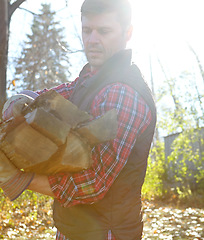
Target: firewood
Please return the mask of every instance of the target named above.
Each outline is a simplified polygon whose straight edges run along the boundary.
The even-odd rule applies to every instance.
[[[33,166],[28,167],[24,169],[27,172],[35,172],[35,173],[48,175],[55,174],[61,172],[78,172],[89,168],[92,164],[91,149],[85,140],[83,139],[77,134],[73,132],[70,132],[67,138],[67,142],[63,145],[59,147],[58,151],[48,160],[37,164]]]
[[[32,166],[44,161],[48,160],[58,149],[57,145],[55,144],[49,139],[32,128],[29,124],[24,121],[24,122],[15,128],[6,135],[4,139],[0,144],[1,149],[14,165],[20,169],[24,169],[24,168]]]
[[[41,107],[45,109],[46,111],[51,113],[56,117],[70,125],[73,129],[74,128],[80,123],[88,121],[92,118],[91,117],[87,112],[81,111],[78,107],[55,91],[54,90],[50,90],[50,91],[44,93],[38,96],[33,103],[31,103],[27,109],[25,109],[23,113],[24,115],[33,109]]]
[[[117,111],[113,109],[97,119],[91,121],[92,117],[86,112],[82,111],[72,103],[53,90],[51,90],[42,94],[38,97],[26,108],[22,112],[23,117],[14,118],[0,124],[0,149],[5,155],[16,167],[25,171],[48,175],[63,172],[75,172],[82,171],[91,167],[92,163],[91,148],[97,144],[111,140],[115,138],[117,133]]]
[[[38,174],[49,175],[60,172],[61,168],[58,167],[60,164],[65,147],[65,144],[62,144],[55,153],[48,159],[44,161],[38,163],[34,165],[25,167],[24,170],[26,172],[34,172]]]
[[[69,169],[70,169],[75,172],[80,170],[89,168],[92,164],[91,149],[87,141],[74,132],[70,132],[67,138],[66,146],[64,154],[63,154],[61,163],[62,167],[63,168],[68,165],[69,165]]]
[[[59,146],[65,143],[67,137],[70,130],[70,125],[69,125],[55,117],[54,115],[47,112],[44,109],[40,108],[36,108],[35,110],[25,115],[26,122],[35,129],[42,134],[50,139],[56,144]]]
[[[24,117],[22,116],[18,116],[20,117],[10,118],[10,119],[0,123],[0,135],[1,136],[6,133],[8,134],[11,131],[16,127],[25,121]],[[2,138],[0,137],[0,142]]]
[[[94,146],[96,144],[111,140],[115,138],[117,134],[117,113],[115,109],[112,109],[104,114],[103,116],[97,119],[90,122],[76,130],[82,137],[86,138],[90,145]]]

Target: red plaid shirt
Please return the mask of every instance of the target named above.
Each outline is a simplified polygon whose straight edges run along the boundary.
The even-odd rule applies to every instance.
[[[94,202],[103,198],[126,163],[137,138],[147,127],[150,123],[152,118],[150,109],[147,105],[142,97],[132,88],[122,83],[114,83],[103,88],[95,98],[91,106],[91,110],[90,114],[95,118],[104,114],[105,112],[114,108],[117,109],[118,119],[118,129],[117,136],[114,140],[98,145],[92,149],[93,164],[91,168],[79,173],[60,173],[49,177],[49,182],[54,195],[64,208],[80,204],[89,204]],[[55,88],[54,89],[68,100],[78,80],[77,78],[75,81],[70,84],[63,84]],[[106,240],[116,240],[111,231],[108,232]],[[56,238],[58,240],[68,240],[58,231]]]

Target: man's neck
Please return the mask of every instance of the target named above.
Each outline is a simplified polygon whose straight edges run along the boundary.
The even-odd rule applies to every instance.
[[[90,69],[91,73],[94,73],[100,70],[101,66],[99,67],[94,66],[90,66]]]

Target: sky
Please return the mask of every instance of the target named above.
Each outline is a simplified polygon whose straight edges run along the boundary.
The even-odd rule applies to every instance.
[[[132,48],[133,52],[133,61],[138,65],[149,85],[151,85],[151,72],[152,74],[154,83],[157,88],[161,86],[165,78],[159,63],[160,61],[166,74],[169,78],[179,76],[182,72],[187,71],[193,73],[198,84],[204,89],[202,80],[200,75],[195,57],[189,49],[189,45],[195,50],[203,66],[204,66],[204,36],[203,32],[204,14],[203,15],[204,4],[204,0],[130,0],[133,14],[132,23],[134,29],[132,39],[128,44],[128,48]],[[51,3],[51,8],[57,12],[56,17],[66,29],[67,39],[68,43],[72,49],[80,50],[81,46],[78,40],[73,35],[75,27],[80,35],[80,6],[84,0],[59,0],[55,1],[49,0],[28,0],[20,6],[35,13],[38,13],[42,3]],[[18,9],[14,14],[12,18],[10,32],[9,55],[11,59],[17,57],[21,49],[22,43],[27,33],[30,33],[30,27],[33,17],[33,15],[22,9]],[[72,63],[73,81],[84,62],[84,58],[79,54],[71,54]],[[13,72],[12,67],[10,67],[10,72]]]

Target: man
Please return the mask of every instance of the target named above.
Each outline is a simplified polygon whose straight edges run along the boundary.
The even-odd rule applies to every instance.
[[[96,118],[113,108],[117,109],[118,123],[117,137],[113,140],[96,146],[92,150],[93,165],[88,169],[82,172],[72,174],[62,173],[50,176],[22,173],[7,163],[5,169],[10,173],[10,177],[0,178],[2,188],[11,200],[19,196],[24,190],[28,189],[54,197],[54,222],[58,230],[56,239],[73,240],[133,240],[141,239],[143,229],[141,210],[141,189],[145,176],[147,160],[156,122],[156,112],[154,102],[147,86],[143,81],[140,71],[135,65],[131,65],[131,50],[126,50],[126,45],[132,34],[131,17],[131,9],[127,0],[85,0],[81,8],[82,36],[85,52],[89,63],[83,68],[78,78],[70,84],[63,84],[53,89],[75,104],[82,110],[86,111]],[[48,90],[38,91],[39,94]],[[18,101],[13,104],[18,104]]]

